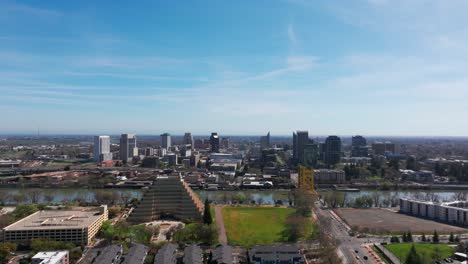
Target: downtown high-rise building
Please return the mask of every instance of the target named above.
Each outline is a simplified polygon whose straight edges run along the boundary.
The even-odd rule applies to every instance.
[[[341,149],[342,145],[341,140],[338,136],[330,136],[328,137],[327,137],[325,142],[323,151],[324,151],[323,155],[325,163],[329,165],[334,165],[340,163],[341,159]]]
[[[308,131],[296,131],[298,132],[293,132],[293,158],[295,162],[303,162],[304,160],[304,150],[306,145],[310,143],[309,137],[308,135]]]
[[[220,147],[220,139],[217,133],[216,132],[212,132],[210,138],[210,145],[211,149],[210,149],[212,153],[219,153]]]
[[[265,149],[270,147],[270,132],[267,132],[269,133],[265,136],[261,136],[260,139],[260,145],[261,149]]]
[[[112,160],[112,154],[110,151],[110,137],[108,136],[95,136],[94,139],[94,152],[93,150],[94,156],[94,161],[97,162],[101,162],[109,160]]]
[[[160,135],[161,141],[161,147],[165,149],[167,149],[171,147],[171,135],[168,133],[164,133]]]
[[[137,139],[135,134],[121,134],[120,141],[120,159],[124,161],[129,161],[133,159],[133,157],[138,156]]]
[[[221,147],[224,149],[228,149],[230,146],[230,138],[228,137],[225,137],[221,138]]]
[[[192,134],[190,132],[186,132],[184,135],[183,140],[183,144],[186,145],[190,144],[191,145],[191,149],[194,150],[194,140]]]
[[[351,156],[354,157],[367,157],[368,155],[368,151],[369,149],[367,145],[367,140],[362,136],[358,135],[352,137],[352,143]]]

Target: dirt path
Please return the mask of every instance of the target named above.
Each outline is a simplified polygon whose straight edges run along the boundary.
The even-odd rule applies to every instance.
[[[215,214],[216,224],[218,229],[219,237],[219,243],[223,245],[227,245],[227,239],[222,212],[221,213],[222,207],[220,206],[215,206]]]

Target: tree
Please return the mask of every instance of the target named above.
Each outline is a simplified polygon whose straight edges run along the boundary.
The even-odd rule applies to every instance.
[[[213,221],[210,208],[210,204],[208,200],[209,199],[205,199],[205,205],[203,218],[203,222],[208,225],[211,225]]]
[[[95,192],[95,199],[98,204],[104,204],[111,205],[115,205],[116,203],[120,198],[118,193],[116,192],[103,190],[99,190]]]
[[[409,170],[414,170],[414,171],[418,170],[417,162],[416,162],[415,158],[410,156],[410,157],[407,158],[406,163],[406,169]]]
[[[173,237],[174,241],[183,244],[197,243],[201,243],[209,245],[212,245],[216,243],[218,236],[217,229],[215,225],[209,225],[198,223],[192,223],[194,224],[189,224],[185,226],[185,228],[176,231]]]
[[[398,237],[399,236],[392,236],[390,240],[391,243],[400,243],[400,241]]]
[[[393,168],[393,169],[398,171],[399,169],[399,160],[395,158],[394,158],[390,160],[389,163],[389,167]]]
[[[342,263],[342,259],[338,256],[336,250],[338,246],[338,241],[334,239],[325,232],[325,229],[321,228],[320,231],[319,237],[320,249],[320,257],[321,263],[328,264],[338,264]]]
[[[404,232],[402,236],[402,240],[403,242],[407,242],[406,232]]]
[[[26,199],[26,198],[25,194],[21,191],[18,192],[14,194],[13,194],[12,198],[15,203],[15,204],[19,204],[23,203]]]
[[[420,256],[417,252],[415,247],[414,244],[411,247],[410,251],[406,259],[405,263],[408,264],[423,264],[423,263]]]
[[[407,236],[406,235],[407,241],[405,242],[413,242],[413,239],[411,231],[408,231]]]
[[[59,241],[49,240],[45,238],[38,238],[36,239],[32,239],[31,243],[31,247],[32,251],[38,252],[41,251],[47,251],[66,250],[70,250],[75,247],[73,244]]]
[[[9,193],[4,191],[0,191],[0,204],[3,205],[7,202],[7,199],[10,194]]]
[[[4,243],[0,243],[0,261],[2,261],[2,263],[6,263],[6,259],[9,257],[11,252],[15,252],[17,248],[17,245],[13,243],[6,242]]]
[[[421,237],[421,241],[424,242],[426,242],[426,238],[424,232]]]
[[[442,259],[442,253],[441,249],[437,246],[438,247],[435,247],[431,256],[431,258],[434,260],[432,261],[437,261]]]
[[[449,241],[449,242],[453,243],[455,240],[453,232],[450,232]]]
[[[296,189],[293,193],[294,201],[297,213],[305,217],[309,217],[311,215],[315,200],[314,196],[310,193],[304,190],[298,189]]]
[[[54,200],[54,194],[49,191],[45,193],[44,196],[44,201],[49,204]]]
[[[38,203],[41,197],[42,193],[43,192],[39,189],[33,189],[29,190],[27,195],[29,196],[29,201],[30,199],[31,203]]]
[[[433,237],[432,239],[433,243],[439,243],[439,236],[436,230],[434,230]]]
[[[21,219],[34,213],[38,211],[39,210],[37,206],[34,204],[19,204],[21,205],[17,205],[15,209],[12,213],[12,216],[16,219]]]
[[[287,238],[288,242],[295,242],[302,238],[306,237],[307,235],[308,228],[307,227],[311,224],[307,218],[296,214],[291,214],[286,220],[286,227],[285,234]]]

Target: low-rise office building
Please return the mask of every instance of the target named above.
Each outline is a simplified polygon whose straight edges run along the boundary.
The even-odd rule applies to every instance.
[[[468,201],[458,201],[439,203],[427,201],[416,200],[404,198],[400,198],[400,212],[420,217],[429,218],[438,221],[446,222],[448,223],[466,226],[468,225]]]
[[[423,170],[419,171],[407,170],[400,170],[402,180],[420,182],[427,182],[431,183],[434,182],[434,175],[431,171]]]
[[[314,182],[317,184],[336,184],[345,183],[346,179],[344,170],[339,170],[319,169],[315,169],[314,172]]]
[[[210,170],[214,172],[235,172],[237,169],[238,168],[237,163],[233,163],[228,162],[224,163],[212,163],[210,166]]]
[[[88,245],[95,236],[101,227],[104,221],[108,220],[108,210],[106,205],[102,205],[98,210],[55,210],[39,211],[24,218],[4,228],[3,229],[3,241],[17,243],[28,242],[35,238],[46,238],[51,240],[67,242],[73,243],[79,245]]]

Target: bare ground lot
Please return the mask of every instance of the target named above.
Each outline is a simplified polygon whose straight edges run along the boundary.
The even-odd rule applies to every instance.
[[[359,231],[372,233],[383,234],[389,233],[396,234],[410,231],[414,234],[432,234],[435,229],[440,234],[449,234],[450,232],[459,233],[467,233],[468,229],[428,220],[397,213],[382,209],[361,209],[344,208],[334,210],[350,227],[355,228]]]

